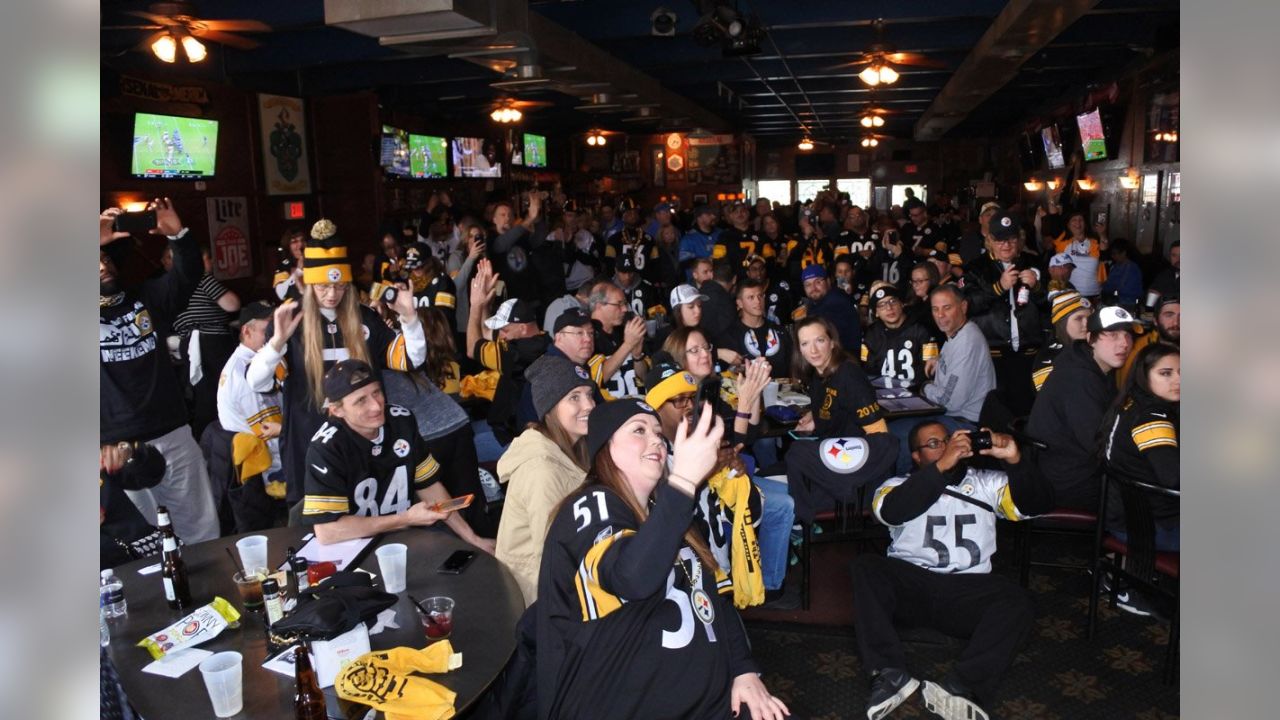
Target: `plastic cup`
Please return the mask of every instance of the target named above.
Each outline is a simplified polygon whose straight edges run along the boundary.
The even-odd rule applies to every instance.
[[[777,380],[770,380],[763,389],[762,394],[762,399],[764,407],[771,407],[778,404],[779,384]]]
[[[454,600],[448,597],[437,596],[428,598],[422,602],[419,613],[427,639],[433,641],[448,638],[452,632]]]
[[[235,582],[244,606],[246,610],[255,612],[261,610],[263,606],[262,582],[265,578],[264,574],[254,573],[247,576],[243,573],[237,572],[232,576]]]
[[[231,717],[241,712],[243,708],[242,655],[237,652],[220,652],[205,658],[198,666],[203,678],[217,717]]]
[[[266,574],[268,566],[267,562],[268,552],[268,538],[264,535],[254,535],[240,539],[235,543],[240,556],[243,570],[250,574],[260,571]]]
[[[407,545],[399,543],[394,543],[381,546],[375,551],[383,579],[384,588],[386,592],[391,593],[403,592],[406,588]]]

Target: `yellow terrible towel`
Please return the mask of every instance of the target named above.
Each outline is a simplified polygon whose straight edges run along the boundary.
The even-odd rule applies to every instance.
[[[353,661],[340,671],[335,681],[335,689],[339,697],[370,706],[383,712],[388,720],[443,720],[454,717],[455,693],[428,679],[415,676],[411,673],[444,673],[462,666],[462,655],[454,653],[448,640],[442,640],[422,649],[402,647],[368,653]]]

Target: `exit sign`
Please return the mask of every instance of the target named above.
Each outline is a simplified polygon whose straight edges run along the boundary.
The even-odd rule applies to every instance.
[[[300,220],[305,218],[305,202],[301,201],[292,201],[284,203],[284,218],[287,220]]]
[[[918,166],[915,164],[908,164],[904,166],[904,172],[907,174],[916,174],[918,171]]]

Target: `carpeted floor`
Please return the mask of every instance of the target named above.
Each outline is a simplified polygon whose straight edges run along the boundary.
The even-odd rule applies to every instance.
[[[1098,633],[1092,641],[1085,638],[1089,576],[1083,572],[1035,567],[1030,583],[1037,616],[1030,638],[1015,663],[997,701],[988,709],[993,718],[1063,720],[1136,718],[1140,720],[1163,720],[1179,716],[1178,688],[1161,684],[1161,669],[1168,636],[1167,622],[1132,615],[1101,605]],[[761,664],[767,687],[789,704],[793,718],[831,720],[863,717],[870,679],[857,658],[848,566],[856,550],[851,543],[815,545],[812,610],[788,612],[743,612],[757,661]],[[903,634],[911,673],[922,679],[941,678],[961,649],[961,641],[930,632],[910,631]],[[931,718],[918,691],[890,718]],[[1081,554],[1066,544],[1037,547],[1036,557],[1056,557],[1069,562],[1082,561]],[[1016,576],[1003,537],[995,571]],[[787,583],[799,583],[798,568],[793,567]]]

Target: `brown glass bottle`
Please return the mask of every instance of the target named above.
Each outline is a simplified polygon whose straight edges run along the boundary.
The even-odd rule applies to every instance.
[[[315,672],[312,668],[308,651],[305,645],[299,645],[295,650],[295,671],[296,683],[295,706],[295,720],[327,720],[326,698],[320,688]]]
[[[175,537],[171,533],[163,538],[162,575],[166,600],[170,608],[179,610],[191,607],[192,603],[187,570]]]

